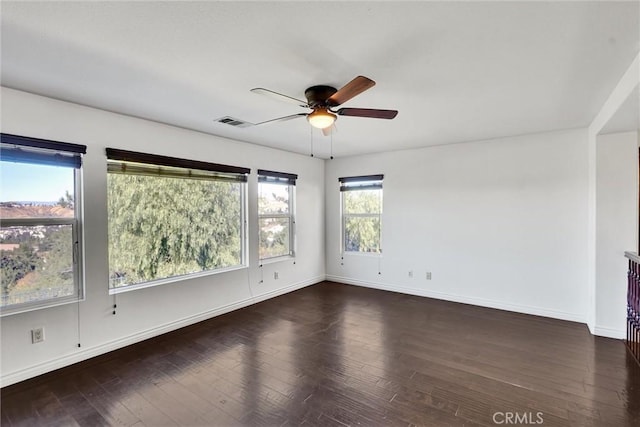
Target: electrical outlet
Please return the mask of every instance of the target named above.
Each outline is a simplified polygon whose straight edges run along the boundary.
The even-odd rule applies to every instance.
[[[276,272],[274,272],[274,279],[279,279],[279,274],[276,270]]]
[[[432,273],[430,272],[426,272],[426,280],[431,280],[432,278]]]
[[[41,342],[45,341],[44,340],[44,330],[41,326],[40,328],[35,328],[31,330],[31,334],[32,342],[33,344]]]
[[[412,270],[409,270],[408,274],[409,278],[413,278],[414,276],[414,275]]]

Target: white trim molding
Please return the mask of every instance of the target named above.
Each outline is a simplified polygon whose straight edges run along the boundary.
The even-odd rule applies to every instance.
[[[325,276],[318,276],[282,288],[258,295],[227,305],[193,315],[153,328],[96,346],[82,349],[76,352],[13,372],[3,373],[0,379],[0,387],[8,386],[24,380],[92,358],[142,341],[151,338],[239,309],[278,296],[318,283],[324,280]]]
[[[626,330],[614,328],[599,326],[594,327],[594,335],[598,336],[603,337],[618,339],[622,339],[622,340],[626,339]]]
[[[563,320],[581,323],[586,323],[586,317],[582,314],[551,310],[533,306],[528,306],[481,298],[464,296],[434,291],[402,287],[395,285],[357,280],[345,277],[331,275],[327,275],[326,280],[347,284],[401,293],[430,298],[491,308],[514,312],[558,319]]]

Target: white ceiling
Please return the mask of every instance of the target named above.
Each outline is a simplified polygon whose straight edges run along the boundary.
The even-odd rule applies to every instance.
[[[214,123],[213,119],[228,115],[254,123],[306,110],[248,92],[252,87],[264,87],[302,99],[305,88],[319,83],[340,87],[359,74],[372,78],[378,84],[343,106],[398,109],[400,115],[392,121],[340,116],[333,142],[335,156],[341,156],[484,139],[496,137],[588,126],[639,50],[639,2],[165,2],[2,2],[2,85],[39,94],[244,141],[309,154],[311,131],[305,119],[301,119],[242,129]],[[331,138],[314,133],[315,154],[328,158]]]

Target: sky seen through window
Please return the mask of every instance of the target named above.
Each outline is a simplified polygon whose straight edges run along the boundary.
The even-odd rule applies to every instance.
[[[56,202],[68,192],[74,194],[74,168],[9,162],[1,161],[0,166],[0,202]]]

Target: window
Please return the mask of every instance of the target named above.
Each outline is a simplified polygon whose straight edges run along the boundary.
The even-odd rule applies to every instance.
[[[297,175],[263,170],[258,170],[258,206],[259,238],[259,259],[263,260],[286,256],[294,256],[294,197]]]
[[[6,134],[1,135],[0,155],[2,187],[0,205],[0,226],[1,302],[0,309],[3,315],[35,309],[77,300],[82,297],[81,226],[81,172],[82,156],[86,151],[86,146]]]
[[[342,221],[343,251],[355,253],[381,253],[381,247],[382,184],[383,175],[371,175],[369,176],[347,177],[339,178],[342,203]]]
[[[246,229],[245,187],[250,169],[107,148],[107,156],[109,283],[112,292],[156,285],[186,277],[192,277],[235,268],[245,265]]]

